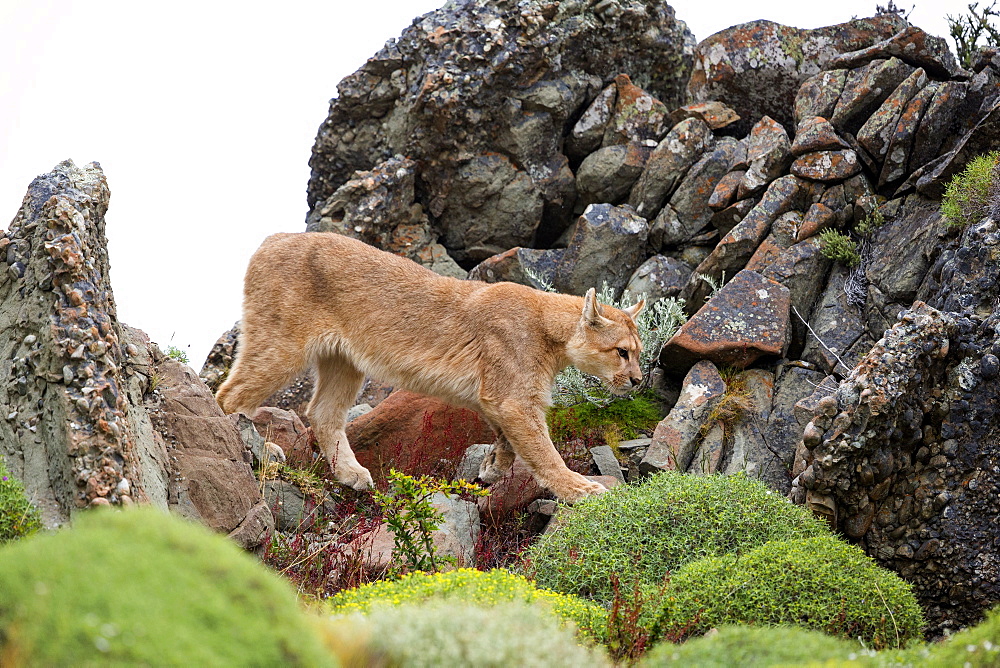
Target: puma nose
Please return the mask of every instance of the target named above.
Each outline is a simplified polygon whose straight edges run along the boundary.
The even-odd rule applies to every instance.
[[[642,381],[642,377],[631,377],[630,379],[632,387],[633,388],[639,387],[641,385]]]

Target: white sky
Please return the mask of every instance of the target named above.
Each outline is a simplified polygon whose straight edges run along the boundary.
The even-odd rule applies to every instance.
[[[443,4],[443,0],[293,0],[265,3],[248,0],[172,0],[163,4],[138,0],[0,0],[0,227],[14,218],[30,180],[69,157],[79,165],[98,160],[107,175],[112,196],[107,218],[112,281],[120,319],[147,332],[154,341],[186,349],[197,371],[215,340],[239,318],[242,278],[247,260],[265,236],[278,231],[304,231],[310,148],[339,82],[418,16]],[[876,0],[828,2],[753,2],[749,0],[677,0],[671,4],[699,40],[737,23],[764,18],[803,28],[814,28],[874,14]],[[909,19],[932,34],[946,36],[945,15],[965,12],[967,0],[920,0]]]

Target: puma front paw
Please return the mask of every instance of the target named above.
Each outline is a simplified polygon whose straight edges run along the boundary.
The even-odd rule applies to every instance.
[[[551,490],[557,497],[561,501],[569,503],[575,503],[589,496],[605,493],[609,489],[599,483],[581,476],[577,475],[575,480],[559,485],[553,485]]]
[[[360,491],[365,491],[374,487],[373,479],[369,471],[362,466],[358,465],[355,467],[338,467],[335,471],[335,476],[340,483],[350,487],[355,490]]]

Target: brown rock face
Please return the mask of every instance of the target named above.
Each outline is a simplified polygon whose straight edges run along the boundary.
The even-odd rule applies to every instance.
[[[788,288],[753,271],[743,270],[735,276],[665,344],[660,354],[660,365],[675,371],[687,370],[697,359],[708,359],[720,366],[746,367],[762,356],[782,356],[790,338],[790,294]]]
[[[142,333],[119,323],[110,282],[104,225],[110,190],[96,162],[79,169],[69,160],[32,182],[20,211],[0,241],[6,251],[7,267],[0,280],[0,325],[3,356],[0,395],[5,420],[0,421],[0,453],[40,507],[46,526],[57,526],[86,506],[146,502],[198,519],[249,547],[260,543],[273,523],[258,491],[237,429],[221,412],[207,387],[187,368],[163,356]]]
[[[496,437],[491,428],[473,411],[454,407],[439,400],[403,390],[397,390],[371,411],[350,422],[347,427],[348,439],[360,463],[371,471],[377,481],[391,467],[409,474],[431,474],[450,478],[468,446],[477,443],[493,442]]]

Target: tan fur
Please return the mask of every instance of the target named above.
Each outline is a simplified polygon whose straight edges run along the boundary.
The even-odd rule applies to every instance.
[[[585,298],[543,292],[513,283],[488,284],[439,276],[411,261],[333,233],[275,234],[266,240],[251,259],[245,278],[243,314],[237,359],[216,397],[225,411],[249,413],[303,369],[315,366],[317,382],[308,413],[321,447],[338,480],[359,490],[371,486],[371,474],[357,462],[345,436],[346,415],[366,375],[480,412],[499,435],[495,448],[482,467],[480,478],[492,483],[510,468],[516,453],[526,462],[540,484],[570,502],[605,488],[568,469],[552,445],[545,420],[555,374],[570,363],[602,379],[614,393],[625,394],[643,378],[638,362],[641,346],[633,318],[643,305],[624,311],[598,304],[591,289]]]

